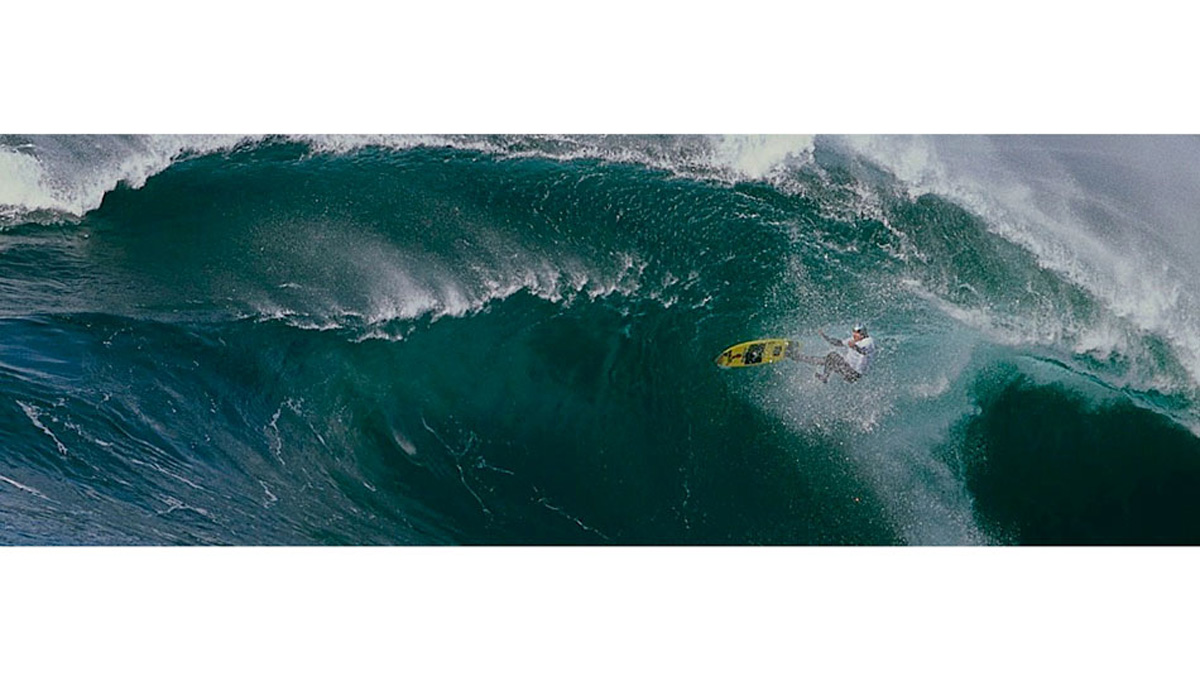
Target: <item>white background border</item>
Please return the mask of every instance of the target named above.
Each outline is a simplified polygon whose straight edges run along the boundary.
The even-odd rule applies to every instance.
[[[1197,625],[1197,549],[890,549],[776,548],[514,549],[0,549],[0,591],[5,598],[0,644],[6,692],[391,692],[654,693],[867,692],[1161,692],[1194,682],[1188,638]],[[0,63],[4,69],[0,132],[369,133],[1029,133],[1195,132],[1193,22],[1165,2],[1074,12],[1046,2],[1012,2],[969,9],[951,2],[761,3],[657,3],[622,0],[601,4],[451,2],[418,8],[367,3],[139,2],[92,3],[43,1],[6,8]]]

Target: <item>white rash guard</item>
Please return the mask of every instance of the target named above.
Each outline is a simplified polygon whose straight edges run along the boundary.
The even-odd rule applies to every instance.
[[[847,346],[846,361],[853,369],[861,375],[865,375],[869,369],[875,355],[876,346],[872,337],[868,336],[855,345],[867,354],[863,354],[851,347]]]

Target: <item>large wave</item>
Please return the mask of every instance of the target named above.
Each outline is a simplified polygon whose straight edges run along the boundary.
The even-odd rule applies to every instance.
[[[13,433],[0,474],[0,505],[12,542],[232,543],[788,543],[1175,542],[1194,538],[1192,513],[1179,509],[1194,452],[1197,326],[1183,195],[1163,200],[1137,140],[657,136],[3,137],[0,142],[3,273],[0,418]],[[822,385],[797,365],[722,372],[710,360],[732,342],[761,335],[797,336],[817,355],[816,329],[837,332],[864,320],[883,346],[877,369],[859,385]],[[1173,465],[1143,466],[1122,442],[1154,437]],[[1126,510],[1114,518],[1096,509],[1095,500]],[[1037,414],[1040,427],[1023,429],[1023,413]]]

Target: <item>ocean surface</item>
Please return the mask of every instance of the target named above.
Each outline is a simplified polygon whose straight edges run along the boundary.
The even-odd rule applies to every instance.
[[[1200,139],[1187,136],[0,136],[0,545],[641,545],[802,545],[1195,544],[1200,531]],[[810,365],[789,362],[752,369],[718,370],[712,361],[726,346],[758,337],[796,337],[810,355],[828,351],[817,330],[842,338],[861,320],[880,346],[874,369],[858,383],[820,383]]]

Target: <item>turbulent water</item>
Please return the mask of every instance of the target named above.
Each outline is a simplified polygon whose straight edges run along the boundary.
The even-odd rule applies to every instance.
[[[1188,137],[783,137],[631,136],[215,137],[7,135],[0,145],[0,544],[870,544],[1200,543],[1200,279],[1200,140]],[[827,351],[816,330],[843,337],[855,321],[864,322],[881,348],[873,370],[859,383],[820,383],[811,366],[789,362],[746,370],[718,370],[712,360],[728,345],[761,336],[796,337],[815,356]]]

